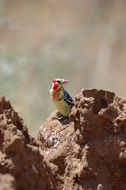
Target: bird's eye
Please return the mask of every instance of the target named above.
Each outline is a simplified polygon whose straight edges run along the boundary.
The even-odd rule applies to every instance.
[[[61,81],[58,80],[57,83],[60,84],[61,84]]]

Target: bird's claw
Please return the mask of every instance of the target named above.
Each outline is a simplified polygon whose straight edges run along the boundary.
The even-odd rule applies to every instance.
[[[51,119],[55,120],[55,119],[63,123],[64,123],[64,124],[69,122],[69,118],[65,116],[55,116]]]

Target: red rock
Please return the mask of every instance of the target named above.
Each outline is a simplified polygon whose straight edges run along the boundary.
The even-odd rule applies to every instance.
[[[29,135],[27,127],[23,125],[23,120],[19,117],[17,112],[15,112],[11,105],[9,101],[6,101],[4,97],[0,97],[0,189],[3,190],[48,190],[52,189],[52,188],[48,172],[46,168],[47,167],[43,161],[43,157],[40,153],[38,146],[38,145],[35,139]]]
[[[61,122],[52,118],[56,115],[56,111],[48,118],[40,129],[38,135],[39,145],[45,161],[48,166],[48,170],[50,171],[51,177],[52,182],[56,190],[104,190],[126,190],[126,121],[126,99],[117,97],[113,92],[106,91],[102,90],[92,89],[90,90],[82,90],[82,92],[75,97],[75,105],[72,109],[70,116],[70,122]]]

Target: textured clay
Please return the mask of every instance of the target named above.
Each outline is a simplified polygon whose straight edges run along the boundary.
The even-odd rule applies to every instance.
[[[9,101],[6,101],[4,97],[2,95],[0,98],[0,190],[46,190],[51,189],[51,184],[48,172],[47,171],[47,167],[43,161],[43,157],[40,153],[36,140],[28,134],[28,131],[26,126],[24,126],[23,121],[14,110],[11,105]]]
[[[39,143],[41,151],[48,166],[51,174],[51,180],[56,190],[126,190],[126,121],[126,99],[117,97],[113,92],[106,91],[102,90],[92,89],[90,90],[82,90],[82,92],[75,97],[75,105],[72,109],[70,116],[70,121],[60,121],[53,119],[56,115],[56,111],[46,120],[44,124],[40,129],[38,135]]]

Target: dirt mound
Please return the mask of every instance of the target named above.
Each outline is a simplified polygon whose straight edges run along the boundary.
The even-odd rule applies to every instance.
[[[52,118],[56,115],[56,111],[46,120],[44,124],[40,129],[38,136],[40,146],[44,159],[49,167],[49,170],[51,174],[51,180],[56,190],[99,190],[126,190],[126,121],[126,99],[118,98],[114,93],[101,90],[93,89],[91,90],[82,90],[82,92],[75,97],[75,105],[72,110],[70,116],[70,122],[65,121],[61,122]]]
[[[80,190],[125,190],[126,188],[126,108],[126,99],[117,97],[114,93],[101,90],[91,89],[93,90],[82,90],[82,92],[75,97],[75,105],[72,109],[70,116],[70,121],[66,120],[59,121],[53,118],[58,113],[56,112],[52,113],[50,117],[46,120],[44,124],[40,129],[38,135],[40,150],[39,150],[37,141],[28,134],[27,127],[24,125],[22,120],[14,110],[9,101],[6,101],[4,97],[0,97],[0,190],[15,190]]]
[[[0,189],[12,190],[16,189],[17,190],[46,190],[51,189],[51,184],[49,178],[48,171],[47,173],[47,168],[43,161],[43,158],[39,151],[38,145],[35,139],[31,137],[28,133],[26,126],[23,125],[23,121],[22,120],[14,110],[11,105],[9,101],[6,101],[4,97],[0,96]]]

